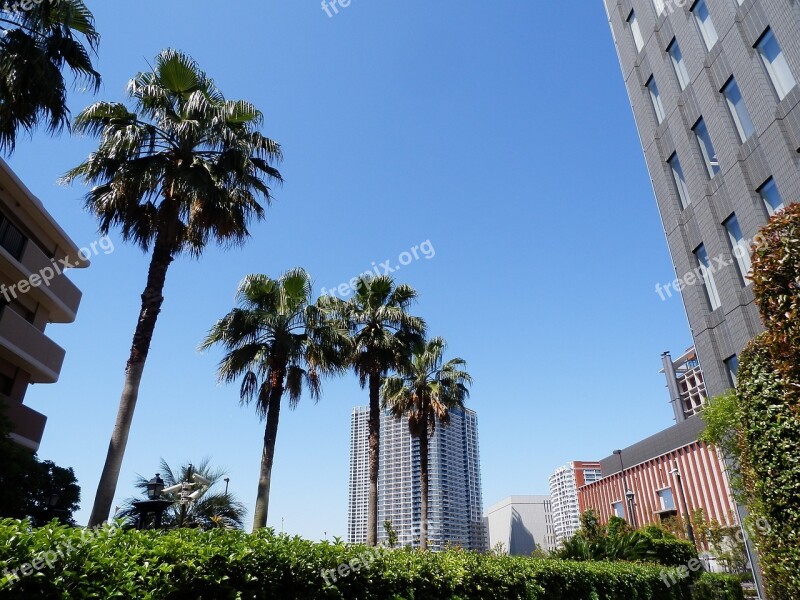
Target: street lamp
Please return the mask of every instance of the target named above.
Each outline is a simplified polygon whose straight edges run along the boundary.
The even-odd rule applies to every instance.
[[[225,494],[227,497],[228,493],[228,487],[230,479],[229,477],[225,477],[224,479],[225,485]]]
[[[618,456],[620,465],[624,496],[627,502],[628,513],[631,525],[635,530],[637,527],[636,518],[634,510],[634,501],[635,495],[633,491],[628,487],[626,479],[622,455],[622,450],[614,450],[613,454]]]
[[[164,482],[161,478],[159,473],[157,473],[154,478],[149,481],[147,485],[147,493],[150,500],[157,500],[159,499],[164,488]]]
[[[681,499],[683,511],[685,516],[686,522],[687,534],[690,541],[696,546],[696,541],[690,515],[689,514],[687,501],[677,461],[674,461],[674,466],[670,473],[675,477]]]

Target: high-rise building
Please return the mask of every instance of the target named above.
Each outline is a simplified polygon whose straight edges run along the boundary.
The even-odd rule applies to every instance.
[[[490,507],[487,512],[486,519],[490,547],[495,548],[499,543],[511,556],[529,556],[537,549],[551,552],[557,549],[554,531],[552,509],[550,496],[511,496]]]
[[[549,478],[550,495],[552,504],[552,516],[555,544],[559,546],[572,537],[580,527],[580,510],[578,496],[578,488],[601,479],[601,466],[599,462],[574,461],[557,469]]]
[[[429,455],[429,508],[428,545],[433,550],[440,550],[449,545],[456,545],[467,549],[484,550],[489,547],[483,519],[483,515],[476,412],[468,410],[451,412],[448,428],[438,427],[430,440]],[[419,442],[410,436],[406,419],[397,419],[385,411],[381,417],[381,448],[378,493],[379,543],[388,541],[382,524],[388,520],[398,536],[398,545],[418,545],[421,510],[419,459]],[[348,528],[348,540],[352,543],[366,542],[368,492],[369,486],[368,433],[369,408],[355,407],[351,417],[351,453]]]
[[[4,161],[0,160],[0,404],[12,424],[11,438],[35,452],[39,448],[47,418],[23,403],[29,384],[53,383],[58,380],[66,352],[44,334],[48,323],[69,323],[75,320],[82,294],[63,273],[64,267],[88,267],[88,261],[40,202],[19,179]]]
[[[677,277],[673,282],[656,287],[663,300],[682,295],[709,396],[717,396],[734,385],[740,350],[762,329],[749,280],[751,242],[773,213],[800,197],[800,86],[800,4],[794,0],[604,0],[608,17]]]

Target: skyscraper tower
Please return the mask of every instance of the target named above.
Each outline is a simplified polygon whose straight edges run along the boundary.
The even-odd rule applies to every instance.
[[[483,515],[476,412],[468,410],[450,412],[450,425],[446,428],[438,427],[430,442],[429,549],[440,550],[451,544],[468,549],[485,550],[488,544]],[[388,520],[398,535],[398,545],[418,545],[421,510],[419,459],[419,443],[409,434],[407,420],[395,418],[385,411],[381,418],[381,459],[378,484],[379,542],[387,542],[387,536],[381,525]],[[364,543],[366,539],[368,478],[369,471],[368,450],[368,407],[355,407],[351,417],[351,450],[348,531],[348,540],[352,543]]]
[[[664,227],[677,278],[655,289],[664,301],[682,295],[709,396],[714,397],[735,385],[739,352],[762,328],[747,273],[750,269],[750,244],[772,214],[800,197],[800,86],[800,4],[793,0],[604,0],[605,6]]]

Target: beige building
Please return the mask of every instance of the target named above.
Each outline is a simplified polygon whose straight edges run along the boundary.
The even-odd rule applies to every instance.
[[[75,320],[82,293],[63,273],[66,268],[87,267],[89,261],[81,256],[78,248],[4,161],[0,160],[0,401],[13,425],[12,437],[19,443],[35,451],[39,448],[47,418],[23,404],[29,384],[53,383],[58,380],[65,354],[64,350],[45,335],[45,328],[50,323],[69,323]]]

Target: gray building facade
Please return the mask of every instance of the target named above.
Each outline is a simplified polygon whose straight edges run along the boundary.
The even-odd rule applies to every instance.
[[[800,4],[793,0],[604,0],[609,20],[676,273],[675,281],[657,285],[656,291],[665,302],[682,295],[709,397],[716,396],[735,385],[738,355],[749,340],[763,329],[747,275],[750,268],[750,244],[771,215],[800,196],[800,85]]]

